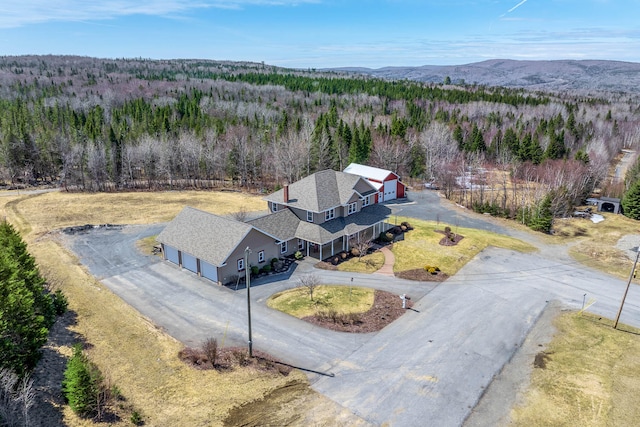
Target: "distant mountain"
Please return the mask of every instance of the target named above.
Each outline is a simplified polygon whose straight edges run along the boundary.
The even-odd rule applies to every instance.
[[[532,90],[577,91],[586,93],[601,92],[640,92],[640,63],[598,60],[517,61],[496,59],[471,64],[450,66],[386,67],[378,69],[360,68],[340,68],[331,70],[364,74],[387,79],[405,79],[425,82],[442,83],[448,76],[453,84],[461,83],[522,88]]]

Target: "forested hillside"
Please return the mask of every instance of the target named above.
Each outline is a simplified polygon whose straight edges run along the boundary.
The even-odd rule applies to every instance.
[[[185,60],[99,59],[80,57],[0,57],[0,179],[8,185],[50,182],[71,190],[110,191],[120,189],[237,186],[268,190],[326,168],[342,169],[353,160],[398,171],[405,179],[436,180],[447,194],[470,206],[486,206],[513,217],[522,206],[541,201],[552,190],[564,200],[556,208],[579,201],[600,185],[605,195],[622,196],[624,184],[605,181],[610,165],[623,148],[636,148],[640,140],[640,107],[637,95],[617,93],[593,98],[492,87],[431,84],[408,81],[393,81],[335,73],[281,69],[262,64]],[[502,193],[474,195],[473,188],[485,189],[488,171],[502,170],[503,189]],[[522,200],[507,196],[507,176],[513,188],[519,185],[528,191]]]

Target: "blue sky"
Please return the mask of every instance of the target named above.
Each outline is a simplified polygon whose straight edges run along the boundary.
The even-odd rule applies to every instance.
[[[138,57],[158,59],[193,58],[224,60],[246,60],[287,67],[314,68],[349,66],[369,67],[465,64],[490,59],[604,59],[640,62],[640,0],[272,0],[0,0],[0,55],[45,54],[73,54],[107,58]]]

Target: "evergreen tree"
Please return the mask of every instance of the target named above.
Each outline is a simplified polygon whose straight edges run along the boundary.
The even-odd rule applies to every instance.
[[[47,339],[48,329],[53,323],[55,316],[55,310],[51,296],[45,291],[44,280],[40,275],[33,258],[26,250],[26,245],[16,231],[8,222],[4,221],[0,225],[0,368],[8,368],[21,375],[34,368],[40,357],[40,349]]]
[[[83,353],[80,343],[73,346],[73,353],[67,364],[64,374],[64,378],[62,384],[65,397],[73,411],[84,416],[89,415],[94,412],[97,408],[99,388],[101,381],[101,376],[98,370],[87,358]]]
[[[621,203],[623,210],[623,214],[631,219],[640,220],[640,180],[634,182],[629,189],[624,193]]]
[[[477,126],[475,123],[471,135],[471,143],[468,151],[475,152],[485,152],[487,149],[482,132]]]

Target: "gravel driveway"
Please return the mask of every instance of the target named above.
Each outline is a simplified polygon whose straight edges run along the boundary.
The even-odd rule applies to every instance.
[[[415,307],[380,332],[360,335],[328,331],[266,307],[266,299],[277,291],[295,286],[297,276],[313,269],[310,263],[301,263],[287,280],[252,283],[252,322],[254,347],[308,371],[312,387],[371,423],[402,426],[421,425],[457,426],[463,423],[495,376],[513,356],[549,302],[556,299],[570,308],[580,308],[584,299],[596,298],[596,304],[589,310],[613,318],[625,286],[624,282],[577,264],[568,257],[549,256],[544,249],[539,254],[522,254],[506,250],[491,248],[484,251],[443,284],[411,282],[379,275],[365,275],[318,270],[323,282],[348,285],[353,277],[355,284],[411,295]],[[225,345],[246,344],[246,292],[220,287],[154,257],[141,255],[135,248],[135,240],[159,233],[162,225],[150,226],[128,226],[118,230],[95,230],[65,238],[67,244],[102,282],[122,298],[173,336],[188,345],[197,345],[208,337],[225,338]],[[429,209],[442,210],[441,221],[446,222],[445,212],[460,225],[508,232],[481,217],[454,212],[439,202],[435,193],[420,193],[411,204],[397,205],[403,216],[429,217]],[[629,295],[621,321],[640,327],[640,293],[633,289]]]

